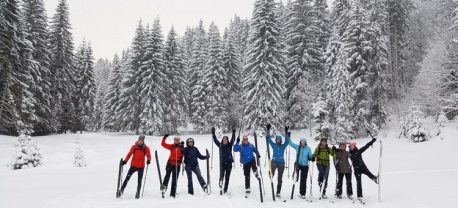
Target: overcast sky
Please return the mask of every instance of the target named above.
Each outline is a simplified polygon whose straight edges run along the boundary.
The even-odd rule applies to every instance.
[[[221,32],[228,26],[231,19],[236,14],[242,18],[251,18],[254,2],[256,0],[66,0],[69,6],[70,18],[75,47],[77,48],[81,43],[83,39],[91,42],[94,53],[94,57],[96,61],[100,58],[107,58],[111,61],[115,53],[121,54],[122,50],[130,46],[134,33],[139,21],[142,20],[144,24],[152,24],[155,18],[159,16],[164,33],[167,34],[173,25],[178,34],[182,36],[187,26],[197,26],[201,18],[207,31],[212,20],[218,26]],[[58,4],[58,0],[44,0],[48,16],[52,17]]]

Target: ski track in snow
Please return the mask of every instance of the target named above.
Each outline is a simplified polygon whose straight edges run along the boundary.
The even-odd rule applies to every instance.
[[[327,193],[328,197],[336,203],[331,203],[327,200],[318,200],[319,195],[317,181],[318,173],[315,166],[313,176],[313,203],[295,197],[290,201],[291,190],[293,182],[291,177],[288,178],[288,168],[284,171],[282,194],[281,200],[272,201],[271,190],[268,175],[268,168],[264,166],[266,154],[265,137],[258,137],[265,188],[264,203],[260,204],[258,184],[253,174],[251,178],[251,194],[247,200],[244,196],[244,179],[239,160],[239,153],[235,154],[235,168],[232,172],[229,188],[230,196],[220,196],[218,184],[219,172],[218,164],[219,160],[218,147],[214,147],[214,156],[212,173],[212,195],[206,195],[198,184],[197,178],[193,175],[195,196],[187,194],[187,176],[180,173],[178,181],[178,197],[174,199],[170,197],[170,183],[164,199],[161,198],[158,177],[153,150],[158,150],[162,176],[165,176],[165,164],[170,152],[160,146],[161,137],[147,136],[145,143],[150,146],[152,154],[152,165],[148,171],[144,198],[134,199],[137,180],[135,173],[130,180],[122,198],[115,198],[118,163],[119,159],[125,156],[138,136],[127,133],[95,133],[56,135],[34,138],[38,143],[43,159],[43,166],[22,170],[11,170],[6,165],[10,162],[16,137],[0,136],[0,207],[31,207],[35,208],[62,207],[160,207],[173,205],[175,207],[236,207],[298,207],[302,206],[325,207],[439,207],[455,207],[458,164],[453,162],[456,155],[454,149],[458,144],[455,138],[458,133],[455,128],[447,128],[448,132],[445,140],[435,138],[427,142],[414,144],[404,139],[383,138],[384,144],[382,175],[382,203],[377,203],[377,185],[366,176],[362,176],[364,199],[367,205],[362,205],[356,201],[354,204],[346,198],[336,199],[333,195],[336,182],[334,168],[331,168]],[[364,161],[372,173],[377,174],[379,149],[377,143],[363,154]],[[75,141],[77,136],[86,158],[87,167],[79,168],[73,167],[73,158],[76,151]],[[182,135],[183,140],[190,137],[194,138],[201,153],[208,147],[211,155],[211,135]],[[292,140],[297,143],[299,138],[310,134],[306,132],[292,131]],[[200,168],[206,181],[206,161],[199,160]],[[356,140],[359,147],[369,141],[369,138]],[[313,151],[318,143],[308,138],[309,145]],[[352,174],[353,191],[356,198],[356,182]],[[295,150],[291,150],[291,166],[294,162]],[[127,164],[124,168],[123,181],[129,167]],[[307,181],[307,196],[309,195],[310,181]],[[296,184],[295,196],[299,191],[299,183]],[[173,135],[166,141],[171,144]],[[342,196],[346,196],[346,184]],[[276,189],[277,180],[275,176],[274,185]],[[250,136],[250,143],[255,140]]]

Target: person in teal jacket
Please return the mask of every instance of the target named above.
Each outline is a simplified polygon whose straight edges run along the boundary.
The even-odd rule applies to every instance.
[[[260,158],[260,155],[256,147],[248,141],[248,136],[244,134],[241,146],[240,143],[240,138],[237,138],[236,143],[234,147],[234,152],[240,152],[242,160],[243,167],[245,179],[245,184],[246,192],[247,196],[250,192],[250,170],[254,171],[255,177],[259,180],[260,180],[256,164],[256,159],[254,155],[258,158]]]
[[[289,140],[289,145],[295,149],[297,153],[296,154],[295,170],[296,172],[296,182],[299,178],[299,171],[300,173],[300,185],[299,189],[300,197],[305,200],[306,188],[307,188],[306,184],[308,171],[309,167],[308,163],[310,161],[314,162],[315,159],[313,157],[312,152],[308,145],[307,146],[307,141],[305,137],[301,138],[300,141],[299,145],[292,142],[291,139],[290,133],[289,131],[287,137]]]
[[[272,148],[273,154],[271,161],[272,177],[274,176],[275,172],[278,167],[278,177],[277,182],[278,180],[277,187],[276,196],[280,198],[280,194],[282,186],[282,179],[285,167],[285,163],[284,154],[285,150],[289,143],[289,140],[287,136],[286,137],[285,141],[282,145],[282,136],[280,135],[276,135],[275,140],[275,142],[272,141],[270,134],[271,125],[267,123],[266,134],[266,138]],[[285,127],[285,132],[288,132],[289,127]]]

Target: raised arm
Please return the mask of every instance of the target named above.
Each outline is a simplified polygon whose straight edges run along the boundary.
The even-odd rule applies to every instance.
[[[365,151],[366,151],[368,147],[372,145],[376,140],[374,137],[373,139],[364,146],[361,148],[359,150],[361,154]]]
[[[231,146],[235,145],[234,144],[236,131],[234,127],[232,130],[232,135],[230,143]]]
[[[196,147],[197,153],[197,157],[202,160],[207,159],[207,156],[202,155],[198,149]]]
[[[289,143],[290,146],[297,150],[299,146],[299,145],[292,142],[290,137],[288,137]]]
[[[234,147],[234,152],[240,152],[240,146],[239,142],[237,142]]]
[[[220,142],[219,140],[218,142],[216,135],[214,134],[212,134],[213,140],[215,144],[219,147],[221,143]]]

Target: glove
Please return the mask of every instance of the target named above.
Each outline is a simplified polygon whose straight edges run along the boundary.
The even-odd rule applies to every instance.
[[[257,155],[258,160],[260,158],[262,157],[259,155]]]
[[[285,132],[288,132],[289,128],[289,126],[285,126]]]
[[[334,146],[332,146],[333,153],[334,152],[338,149]]]
[[[147,160],[146,164],[147,163],[148,166],[151,162],[150,160]]]
[[[271,128],[271,124],[270,123],[266,125],[267,132],[268,130],[269,132]]]
[[[123,165],[126,165],[127,163],[128,162],[124,160],[123,163]]]
[[[205,158],[210,159],[210,155],[206,155],[208,156]]]
[[[291,132],[287,132],[288,137],[291,138]]]
[[[311,160],[313,162],[315,162],[315,158],[313,156]]]
[[[239,143],[240,141],[240,137],[237,137],[237,138],[236,142]]]
[[[212,135],[215,135],[215,128],[213,127],[212,126],[211,131]]]
[[[181,141],[180,145],[181,143],[181,147],[184,147],[184,141]]]
[[[166,139],[169,135],[170,134],[165,134],[163,138],[164,139]]]
[[[232,131],[232,133],[235,134],[236,132],[236,130],[233,126]]]

